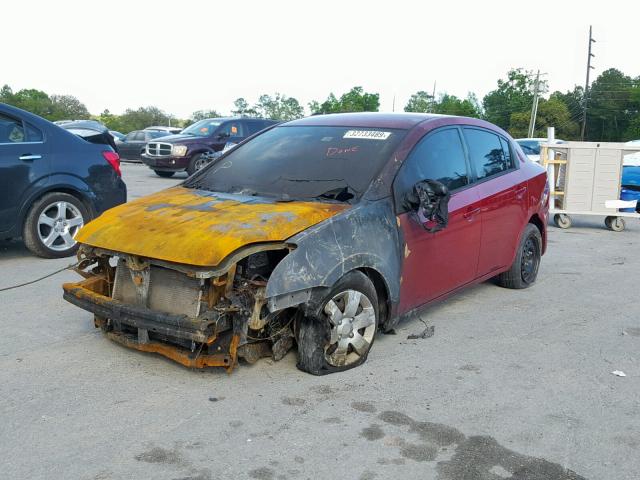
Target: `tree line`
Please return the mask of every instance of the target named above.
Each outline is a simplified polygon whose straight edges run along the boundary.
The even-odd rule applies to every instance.
[[[545,137],[547,126],[555,126],[556,137],[571,140],[579,140],[585,101],[588,105],[585,141],[623,141],[640,138],[640,76],[633,78],[612,67],[599,75],[590,85],[586,95],[583,87],[577,86],[566,92],[555,91],[550,93],[547,81],[538,82],[539,101],[534,136]],[[413,94],[404,107],[404,111],[468,116],[485,119],[503,128],[516,138],[527,136],[535,90],[535,77],[533,72],[519,68],[510,70],[505,77],[498,80],[496,88],[485,95],[481,101],[473,92],[462,98],[446,93],[434,95],[421,90]],[[110,129],[127,132],[153,125],[169,125],[185,127],[201,119],[222,116],[216,109],[195,111],[188,119],[175,118],[155,106],[127,109],[123,114],[113,114],[108,109],[97,115],[91,115],[83,103],[71,95],[49,95],[41,90],[25,89],[15,92],[6,84],[0,91],[0,102],[14,105],[53,121],[67,119],[97,119]],[[262,95],[252,104],[242,97],[235,100],[231,115],[262,117],[284,121],[304,117],[305,109],[297,99],[279,93]],[[307,104],[309,114],[379,111],[380,97],[378,93],[367,92],[361,87],[357,86],[339,96],[331,92],[324,101],[313,101]]]

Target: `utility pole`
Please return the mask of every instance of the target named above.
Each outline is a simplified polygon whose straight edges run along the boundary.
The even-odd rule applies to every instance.
[[[434,83],[432,97],[430,111],[430,113],[433,113],[433,108],[435,105],[435,96],[436,86],[436,82],[434,79]]]
[[[539,98],[539,81],[540,73],[538,69],[536,76],[534,84],[534,96],[533,100],[529,126],[528,133],[528,138],[533,138],[537,113]]]
[[[595,43],[596,41],[592,36],[592,26],[590,26],[589,31],[588,56],[586,79],[584,93],[582,126],[581,131],[581,140],[584,141],[585,135],[587,115],[588,101],[589,86],[590,70],[595,68],[591,64],[591,58],[596,56],[592,52],[592,43]]]

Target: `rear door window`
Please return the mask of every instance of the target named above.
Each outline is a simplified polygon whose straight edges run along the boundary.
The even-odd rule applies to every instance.
[[[505,152],[499,136],[489,131],[477,128],[464,128],[464,135],[468,146],[470,161],[478,180],[483,180],[510,170],[512,168],[511,155],[506,155],[509,150]]]

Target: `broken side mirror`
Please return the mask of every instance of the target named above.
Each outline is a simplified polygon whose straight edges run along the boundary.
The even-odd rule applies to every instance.
[[[429,179],[419,181],[414,185],[412,190],[407,196],[406,201],[414,213],[418,222],[430,233],[434,233],[445,228],[448,223],[448,206],[450,195],[448,188],[442,183],[438,181]]]

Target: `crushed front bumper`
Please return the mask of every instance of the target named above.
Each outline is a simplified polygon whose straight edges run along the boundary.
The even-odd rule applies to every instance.
[[[134,305],[126,304],[107,296],[109,288],[106,278],[99,276],[92,276],[80,282],[63,284],[64,299],[77,306],[94,314],[94,325],[105,332],[108,338],[124,346],[141,351],[157,353],[190,368],[223,367],[230,373],[237,363],[237,352],[240,338],[237,334],[219,335],[217,329],[212,332],[207,330],[208,323],[204,320],[192,319],[184,315],[169,314]],[[163,338],[169,337],[201,345],[198,349],[188,349],[175,344],[156,341],[149,334]],[[202,353],[202,345],[215,346],[218,353]],[[125,324],[128,332],[112,328]]]

